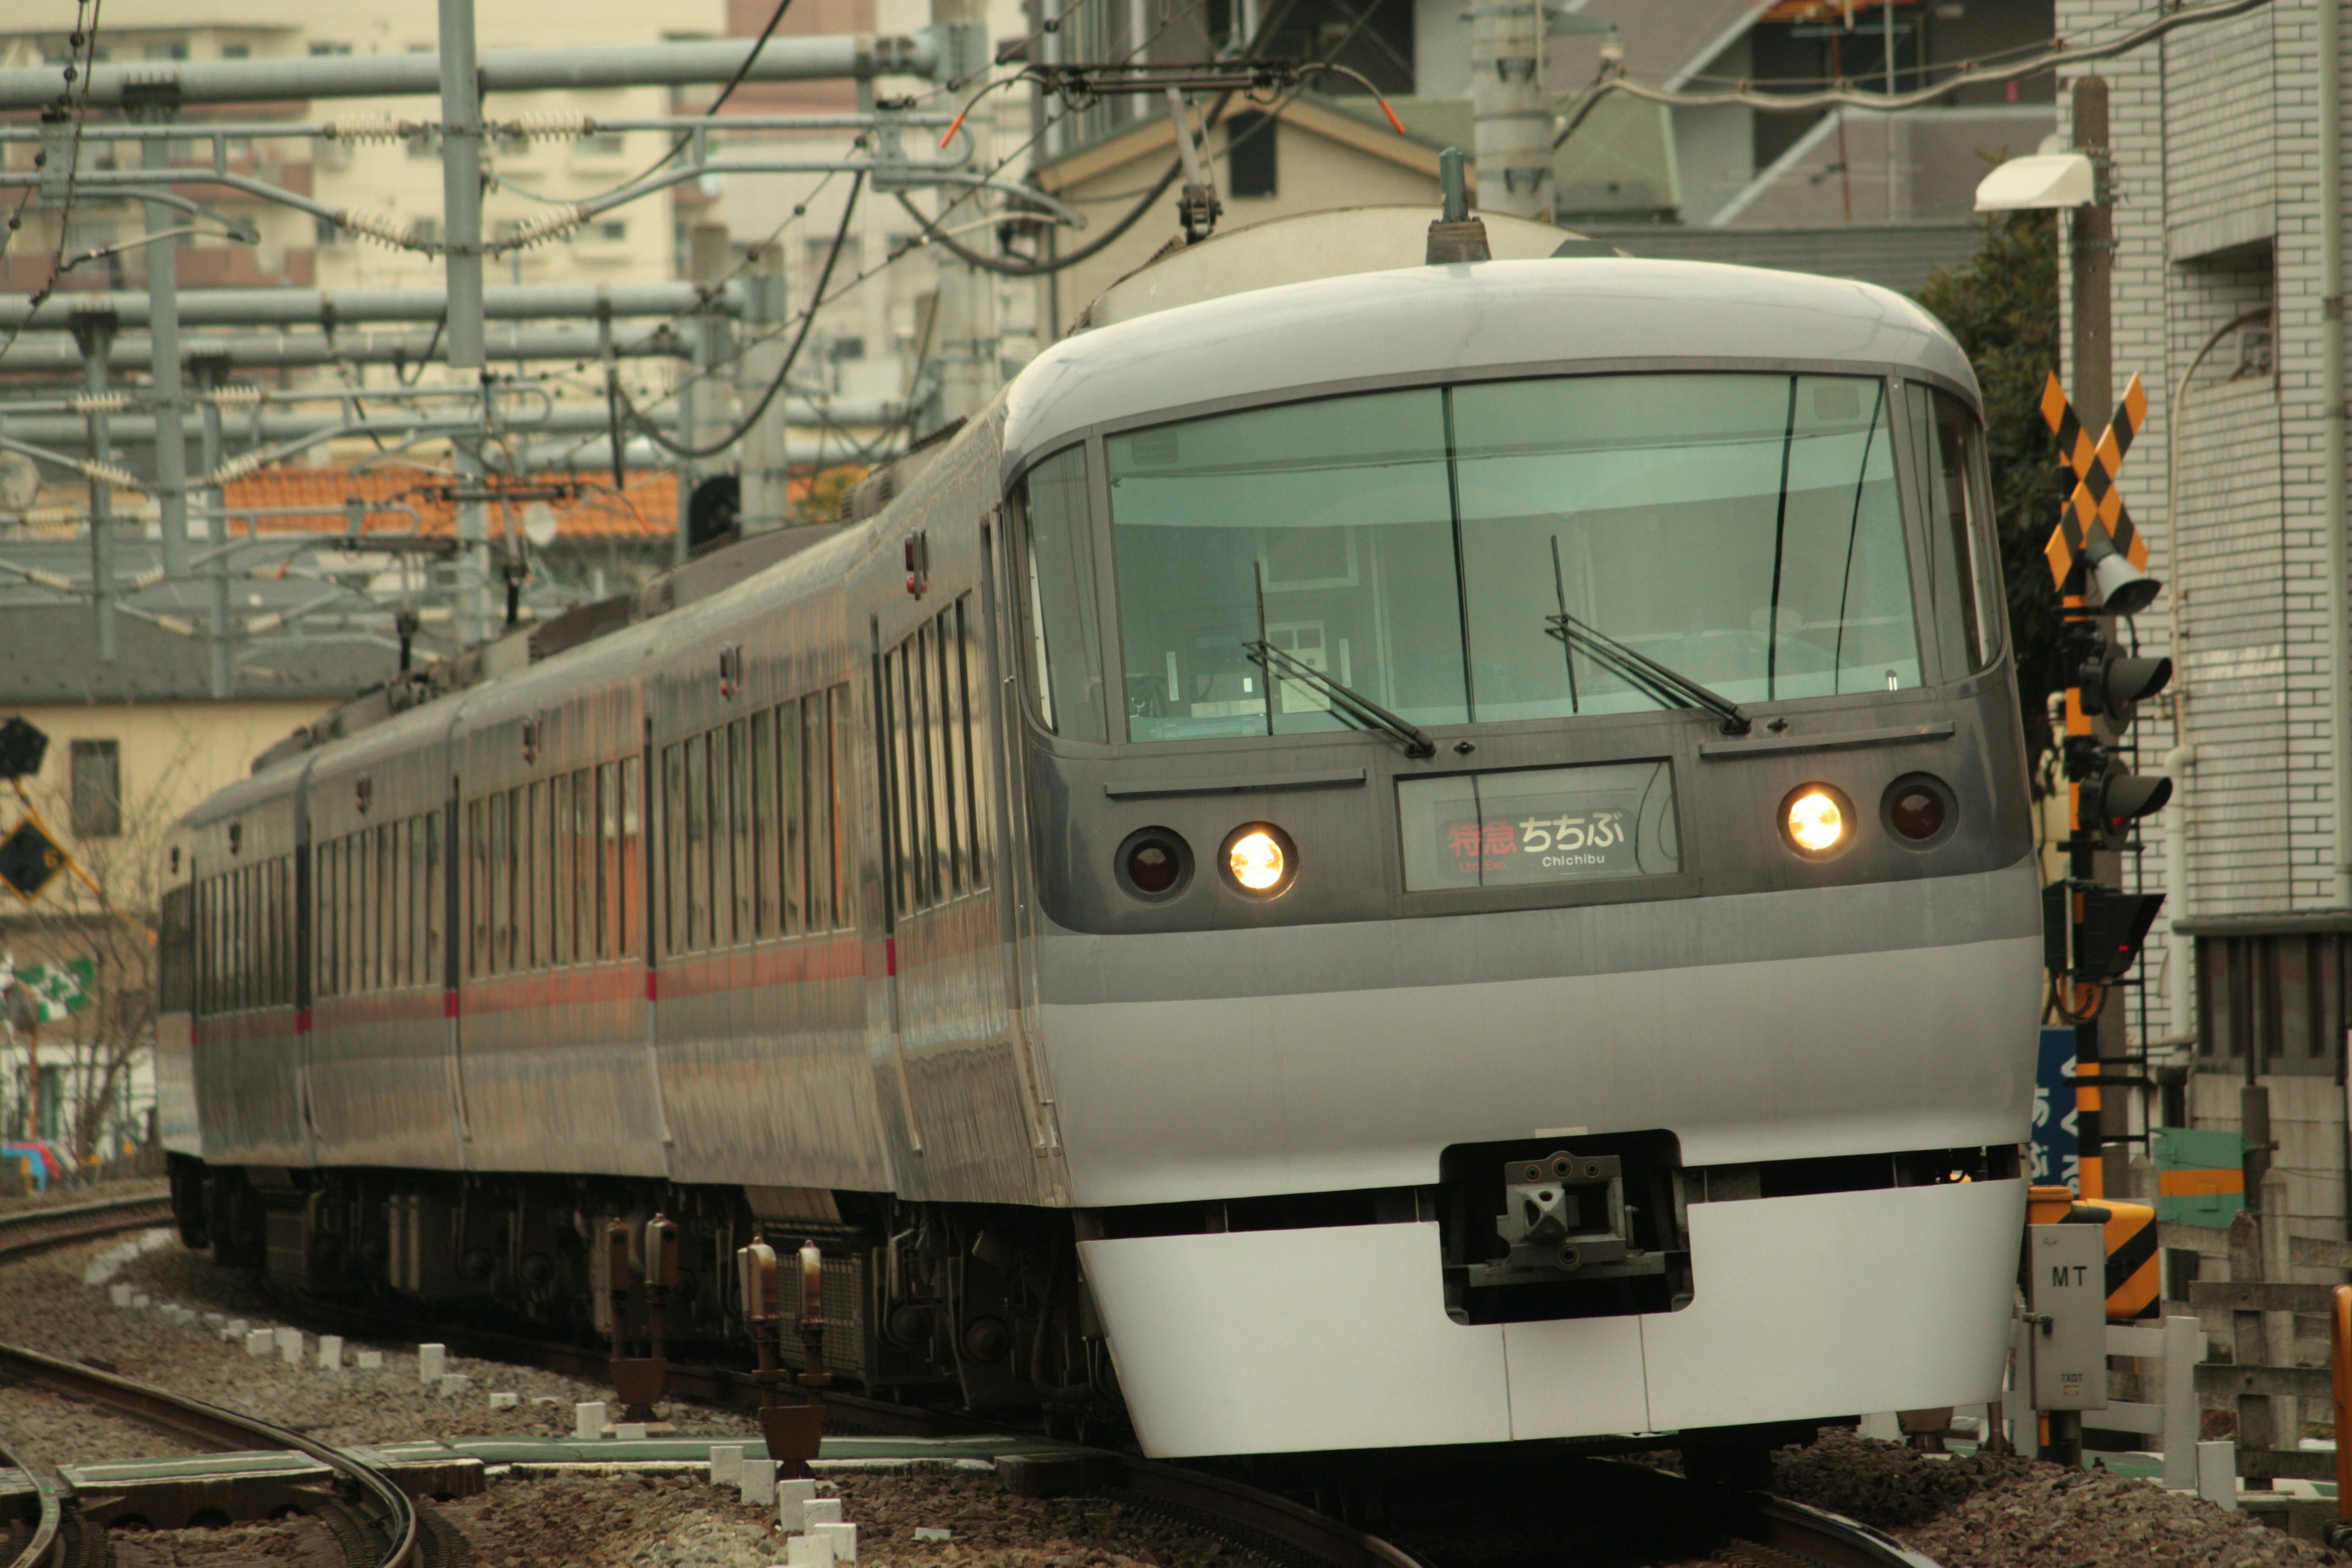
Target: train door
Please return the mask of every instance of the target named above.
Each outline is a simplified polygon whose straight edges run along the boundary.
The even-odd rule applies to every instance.
[[[987,742],[980,761],[992,773],[999,878],[997,893],[1009,1029],[1032,1112],[1033,1148],[1041,1162],[1048,1202],[1066,1201],[1062,1143],[1047,1062],[1037,1026],[1035,969],[1038,940],[1025,783],[1021,771],[1020,706],[1013,688],[1010,580],[1005,574],[1004,510],[999,508],[981,528],[982,602],[986,683]]]
[[[876,710],[891,1024],[920,1188],[927,1195],[971,1201],[1036,1202],[1039,1195],[1034,1098],[1012,1038],[1003,966],[994,775],[981,760],[994,751],[981,594],[941,588],[924,595],[920,618],[876,659]]]

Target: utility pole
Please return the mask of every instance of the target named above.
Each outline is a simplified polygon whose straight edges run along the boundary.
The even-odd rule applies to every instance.
[[[2106,82],[2094,76],[2075,82],[2073,97],[2074,144],[2094,170],[2094,199],[2071,216],[2071,319],[2074,394],[2071,411],[2054,384],[2043,407],[2076,481],[2059,524],[2070,560],[2059,581],[2065,625],[2061,647],[2067,679],[2062,753],[2071,802],[2067,879],[2045,890],[2045,941],[2052,970],[2070,985],[2075,1032],[2081,1194],[2086,1200],[2136,1197],[2127,1152],[2131,1131],[2127,1099],[2105,1100],[2112,1081],[2130,1077],[2127,1008],[2121,988],[2164,897],[2123,892],[2122,847],[2137,821],[2161,808],[2170,795],[2169,779],[2137,777],[2125,769],[2122,755],[2138,703],[2160,692],[2171,678],[2170,659],[2129,656],[2118,650],[2116,621],[2150,605],[2162,586],[2138,568],[2147,554],[2122,504],[2115,472],[2147,412],[2137,378],[2095,444],[2089,435],[2113,396],[2111,287],[2115,251]]]
[[[117,657],[113,521],[111,515],[111,483],[93,473],[88,479],[92,569],[92,594],[100,662],[111,664]],[[75,335],[84,355],[84,391],[89,401],[85,417],[90,465],[100,469],[109,464],[109,433],[105,401],[109,388],[109,353],[118,323],[112,315],[94,313],[76,318]]]
[[[744,279],[749,291],[744,348],[735,363],[740,407],[749,410],[757,401],[783,365],[791,343],[784,328],[789,316],[784,254],[782,242],[770,242],[753,254]],[[785,396],[779,395],[740,442],[738,528],[746,535],[783,528],[790,522]]]
[[[699,298],[689,325],[689,361],[679,402],[679,428],[683,444],[692,447],[709,446],[731,422],[727,416],[724,384],[717,379],[719,366],[726,363],[732,345],[728,319],[716,295],[729,279],[731,237],[725,224],[706,222],[693,225],[688,233],[688,273]],[[674,563],[684,564],[689,550],[688,521],[691,497],[699,484],[714,471],[710,458],[679,458],[677,524],[674,543]]]
[[[1470,10],[1475,150],[1480,209],[1548,223],[1553,217],[1552,110],[1545,88],[1543,65],[1548,28],[1545,6],[1538,0],[1481,0]]]
[[[206,584],[206,632],[210,694],[217,700],[232,695],[233,681],[228,637],[229,602],[228,553],[229,531],[223,488],[208,487],[205,489],[206,559],[203,574]],[[222,413],[215,395],[227,381],[230,367],[225,359],[207,355],[190,360],[189,372],[204,396],[200,418],[200,462],[206,477],[219,471],[225,449]]]
[[[951,256],[943,247],[935,247],[937,289],[932,349],[940,363],[939,416],[943,425],[975,415],[992,395],[995,386],[993,334],[990,330],[993,297],[983,274]],[[972,52],[985,60],[985,0],[931,0],[931,20],[948,37],[979,37],[983,47]],[[976,117],[965,124],[964,134],[973,139],[975,162],[985,167],[989,152],[981,121]]]
[[[443,126],[444,219],[446,286],[446,362],[452,373],[482,374],[484,363],[480,153],[481,115],[473,0],[438,0],[440,100]],[[452,443],[461,497],[457,504],[458,627],[461,642],[470,646],[486,638],[488,623],[488,526],[486,504],[478,497],[487,473],[479,445],[458,439]],[[488,419],[487,384],[483,412]]]
[[[155,418],[154,475],[159,514],[161,564],[167,579],[185,579],[189,560],[183,377],[180,353],[176,264],[180,247],[175,213],[163,201],[143,203],[146,231],[151,237],[146,247],[151,341],[151,389]],[[142,166],[154,171],[169,167],[172,143],[161,138],[142,142]],[[148,117],[160,123],[171,119],[169,105],[151,105]]]

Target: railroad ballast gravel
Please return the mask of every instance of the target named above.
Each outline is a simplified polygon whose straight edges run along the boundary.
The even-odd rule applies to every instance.
[[[257,1358],[201,1320],[174,1323],[158,1309],[163,1302],[247,1320],[256,1328],[286,1322],[243,1276],[173,1242],[126,1263],[113,1278],[151,1297],[149,1309],[114,1307],[106,1289],[83,1282],[88,1260],[115,1243],[61,1248],[0,1268],[0,1338],[63,1359],[94,1358],[121,1374],[296,1429],[331,1445],[362,1445],[478,1436],[571,1437],[576,1403],[611,1400],[608,1387],[539,1370],[451,1356],[446,1370],[470,1377],[470,1387],[450,1395],[418,1382],[415,1345],[357,1340],[345,1346],[345,1370],[332,1373],[316,1365],[317,1336],[305,1332],[305,1363],[291,1367],[272,1354]],[[757,1436],[756,1422],[746,1415],[673,1403],[662,1410],[680,1436]],[[349,1365],[357,1349],[383,1349],[383,1368],[362,1372]],[[511,1408],[489,1409],[487,1394],[515,1392],[520,1402]],[[155,1454],[179,1451],[161,1445]]]
[[[869,1475],[831,1477],[821,1489],[843,1497],[845,1515],[859,1524],[857,1568],[1208,1568],[1244,1562],[1237,1548],[1101,1497],[1033,1499],[1013,1496],[986,1475]],[[494,1481],[481,1496],[441,1505],[441,1513],[467,1536],[474,1568],[535,1568],[558,1563],[569,1568],[766,1568],[786,1557],[773,1507],[741,1504],[733,1492],[693,1479],[634,1475]],[[918,1528],[951,1531],[946,1542],[914,1539]]]
[[[2295,1568],[2347,1562],[2343,1556],[2191,1496],[2170,1493],[2148,1482],[2011,1458],[1932,1458],[1898,1445],[1833,1431],[1809,1447],[1786,1449],[1775,1456],[1774,1491],[1884,1528],[1946,1568]]]
[[[1948,1568],[2299,1568],[2347,1560],[2239,1514],[2138,1481],[2000,1457],[1927,1458],[1903,1447],[1832,1432],[1816,1445],[1776,1457],[1775,1490],[1888,1529]],[[122,1373],[346,1445],[481,1436],[570,1436],[574,1403],[610,1397],[603,1386],[528,1368],[452,1358],[448,1369],[472,1377],[472,1387],[449,1396],[417,1383],[414,1346],[387,1345],[383,1370],[331,1374],[309,1363],[253,1357],[200,1321],[175,1323],[155,1310],[119,1309],[81,1277],[101,1243],[40,1255],[0,1268],[0,1318],[11,1341],[67,1358],[97,1358]],[[984,1476],[850,1476],[831,1481],[858,1524],[865,1568],[1200,1568],[1237,1556],[1233,1548],[1098,1498],[1014,1498]],[[594,1568],[763,1568],[784,1556],[772,1509],[742,1505],[730,1491],[677,1477],[570,1477],[496,1480],[485,1494],[446,1509],[472,1542],[474,1563],[499,1568],[562,1562]],[[117,1275],[153,1300],[274,1325],[278,1318],[245,1277],[173,1244],[135,1258]],[[305,1530],[217,1531],[214,1543],[162,1535],[124,1542],[121,1563],[198,1563],[303,1560]],[[170,1454],[179,1447],[54,1402],[41,1412],[65,1460]],[[746,1416],[676,1404],[665,1412],[683,1435],[753,1436]],[[486,1394],[517,1392],[517,1407],[489,1410]],[[917,1526],[951,1531],[947,1542],[913,1540]]]

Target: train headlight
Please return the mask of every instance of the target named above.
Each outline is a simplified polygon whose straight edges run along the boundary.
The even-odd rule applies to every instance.
[[[1163,901],[1181,892],[1191,879],[1193,863],[1192,852],[1181,836],[1165,826],[1150,826],[1130,834],[1120,845],[1114,861],[1116,877],[1127,892],[1147,902]]]
[[[1225,838],[1221,858],[1226,876],[1237,889],[1255,897],[1272,898],[1285,891],[1295,879],[1298,857],[1295,845],[1282,829],[1269,823],[1249,823],[1235,829]]]
[[[1801,854],[1814,858],[1825,857],[1842,848],[1851,837],[1853,811],[1843,793],[1824,784],[1803,784],[1788,796],[1782,807],[1782,827],[1789,843]]]

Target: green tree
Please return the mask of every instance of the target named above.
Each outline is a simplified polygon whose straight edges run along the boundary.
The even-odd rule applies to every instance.
[[[1979,251],[1964,268],[1937,270],[1917,292],[1917,301],[1949,327],[1972,363],[1982,394],[1999,536],[2029,747],[2038,754],[2051,743],[2045,700],[2063,682],[2058,648],[2060,603],[2042,552],[2063,500],[2053,439],[2038,408],[2046,379],[2059,363],[2058,246],[2055,216],[2043,211],[1989,216]]]

